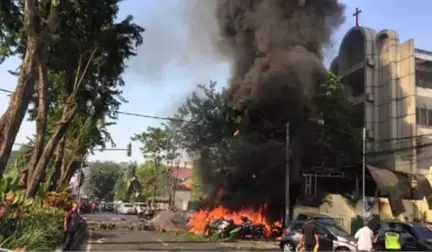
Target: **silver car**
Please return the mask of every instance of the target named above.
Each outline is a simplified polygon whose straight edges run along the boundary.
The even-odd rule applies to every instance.
[[[320,244],[319,251],[357,251],[357,245],[354,237],[349,234],[340,227],[339,226],[316,222],[316,231],[318,235]],[[304,221],[292,221],[288,227],[285,231],[283,236],[280,242],[280,246],[281,250],[286,251],[296,251],[296,247],[298,246],[300,235],[303,229]]]

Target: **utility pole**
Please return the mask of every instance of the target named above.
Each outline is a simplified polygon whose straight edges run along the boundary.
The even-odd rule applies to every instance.
[[[366,129],[367,128],[363,127],[362,134],[362,146],[363,150],[362,151],[362,190],[363,208],[363,218],[366,218],[366,192],[365,194],[366,186]]]
[[[176,167],[174,172],[173,170],[173,175],[172,192],[172,207],[175,208],[176,206],[175,202],[176,200],[176,196],[177,182],[178,182],[177,178],[179,171],[179,169],[180,161],[177,161]]]
[[[285,152],[286,156],[285,165],[285,227],[287,227],[290,220],[290,182],[291,178],[290,173],[290,167],[289,162],[290,164],[290,126],[289,122],[286,123],[286,127]]]

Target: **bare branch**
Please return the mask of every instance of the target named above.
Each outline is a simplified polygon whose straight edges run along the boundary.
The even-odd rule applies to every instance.
[[[80,55],[80,57],[78,63],[77,70],[75,76],[73,91],[74,90],[77,88],[79,80],[81,70],[82,66],[82,63],[83,55]]]
[[[93,59],[96,52],[97,52],[97,48],[95,48],[92,52],[89,58],[83,71],[80,75],[79,80],[76,84],[75,82],[73,93],[74,92],[76,93],[80,87],[83,81],[85,76],[87,73],[89,67]]]

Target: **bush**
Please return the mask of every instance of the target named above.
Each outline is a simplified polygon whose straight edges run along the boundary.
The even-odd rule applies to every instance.
[[[46,207],[54,207],[62,209],[67,209],[71,207],[73,200],[73,198],[69,192],[65,191],[63,192],[58,192],[60,193],[54,192],[48,192],[45,196],[43,200],[43,205]]]
[[[0,247],[9,249],[22,248],[26,248],[27,251],[53,251],[62,242],[63,226],[63,221],[64,211],[54,208],[35,208],[32,212],[21,217],[18,221],[15,231],[11,231],[11,225],[6,221],[0,222]]]
[[[13,249],[24,248],[28,251],[50,251],[55,250],[56,246],[62,242],[63,228],[63,222],[64,210],[53,207],[49,204],[45,207],[41,207],[42,200],[40,196],[35,199],[29,199],[25,197],[23,191],[19,189],[19,182],[18,177],[0,177],[0,248]],[[63,206],[62,204],[67,197],[62,194],[61,199],[52,201],[53,205]]]

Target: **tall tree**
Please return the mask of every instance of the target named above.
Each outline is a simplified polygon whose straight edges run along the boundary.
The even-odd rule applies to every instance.
[[[91,198],[103,199],[104,200],[111,201],[114,199],[115,189],[115,184],[119,178],[121,169],[119,164],[112,162],[97,162],[90,165],[89,169],[89,173],[87,178],[84,184],[84,190],[87,195]]]
[[[0,36],[2,59],[10,55],[19,54],[23,59],[19,70],[17,87],[12,95],[7,109],[0,119],[0,174],[2,174],[5,168],[11,152],[13,144],[30,102],[33,92],[39,64],[43,61],[49,45],[51,44],[53,34],[55,33],[59,22],[59,15],[63,4],[69,1],[49,0],[44,0],[40,1],[28,0],[19,1],[11,0],[6,0],[1,2],[0,11]]]
[[[163,175],[165,170],[165,165],[160,165],[156,170],[153,161],[147,161],[138,167],[137,172],[137,178],[140,182],[142,186],[142,193],[146,199],[147,198],[154,196],[154,188],[157,187],[161,193],[159,193],[159,196],[167,193],[168,189],[166,183],[163,179]]]
[[[36,164],[31,169],[30,184],[26,195],[33,196],[38,185],[42,180],[47,165],[56,147],[62,138],[67,133],[68,127],[77,114],[91,119],[94,124],[105,117],[116,118],[116,111],[123,100],[118,88],[125,85],[121,76],[125,68],[125,59],[135,55],[134,49],[141,44],[143,28],[133,23],[131,15],[119,23],[114,22],[118,11],[118,0],[100,1],[80,1],[66,6],[68,10],[65,15],[61,16],[63,21],[59,29],[50,52],[47,64],[51,75],[57,75],[56,80],[59,81],[57,92],[65,97],[60,106],[61,116]]]
[[[168,151],[170,147],[170,137],[169,133],[166,128],[158,127],[148,127],[146,131],[140,134],[136,134],[132,137],[132,141],[137,141],[141,143],[140,149],[144,157],[152,160],[153,164],[154,174],[159,174],[163,166],[161,162],[166,161]],[[153,192],[153,196],[156,197],[158,188],[158,183],[154,183]]]

